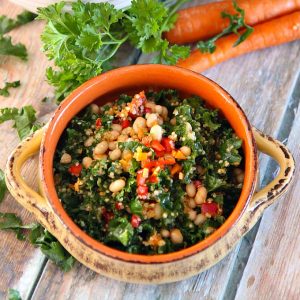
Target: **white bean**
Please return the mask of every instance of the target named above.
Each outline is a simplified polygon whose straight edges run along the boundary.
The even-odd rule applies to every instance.
[[[166,229],[162,229],[161,232],[160,231],[162,237],[167,238],[170,236],[170,232]]]
[[[179,244],[183,242],[183,236],[180,230],[178,229],[172,229],[170,233],[170,237],[172,242],[175,244]]]
[[[160,204],[158,203],[156,203],[154,207],[154,219],[155,219],[157,220],[161,218],[162,214],[162,209]]]
[[[119,179],[114,181],[110,184],[109,189],[110,191],[114,193],[121,191],[125,186],[126,183],[125,180],[121,179]]]
[[[85,140],[84,145],[85,147],[89,147],[92,146],[93,142],[94,142],[94,138],[93,137],[89,137],[89,138]]]
[[[195,210],[189,210],[188,213],[188,218],[193,221],[194,220],[196,219],[197,213]]]
[[[138,133],[139,131],[139,129],[144,128],[146,128],[146,121],[143,117],[140,117],[136,118],[136,119],[133,124],[133,129],[135,133]]]
[[[117,148],[116,149],[110,152],[109,154],[109,158],[114,161],[119,159],[121,156],[121,150]]]
[[[96,104],[91,104],[90,107],[92,112],[98,114],[99,112],[99,106]]]
[[[186,185],[186,192],[189,197],[194,198],[196,194],[196,188],[195,186],[192,182]]]
[[[161,115],[163,111],[163,107],[160,105],[156,105],[155,108],[155,112]]]
[[[152,113],[148,114],[146,119],[147,119],[146,123],[147,127],[151,128],[152,127],[157,124],[158,124],[158,115],[155,113]]]
[[[64,153],[61,157],[60,161],[62,164],[66,164],[71,163],[72,159],[71,155],[67,153]]]
[[[151,128],[150,133],[150,134],[153,140],[161,141],[162,137],[163,131],[162,127],[159,125],[155,125]]]
[[[198,214],[194,220],[194,224],[196,225],[200,225],[204,223],[206,221],[206,217],[202,214]]]
[[[196,195],[195,196],[195,201],[197,205],[203,204],[205,201],[207,197],[207,190],[204,186],[200,186],[197,191]]]
[[[112,123],[111,128],[115,131],[121,132],[122,130],[122,126],[119,124],[113,124]]]
[[[113,130],[108,132],[107,132],[106,136],[108,141],[113,141],[118,140],[116,139],[120,136],[120,132],[116,131],[117,130]]]
[[[190,198],[188,201],[188,203],[187,203],[190,208],[195,208],[196,207],[196,203],[194,199]]]
[[[190,147],[186,146],[182,146],[180,149],[181,152],[187,157],[191,155],[191,151]]]
[[[171,125],[174,125],[172,126],[176,125],[176,118],[172,118],[170,121]]]
[[[98,143],[94,149],[94,153],[97,155],[100,154],[104,154],[108,149],[108,142],[106,141],[101,141],[103,142]]]
[[[109,142],[108,147],[110,150],[115,150],[117,147],[117,142],[113,141],[114,142]]]
[[[243,183],[245,174],[243,173],[245,172],[242,172],[236,176],[236,181],[239,183]]]
[[[120,142],[124,142],[128,140],[128,136],[123,134],[122,134],[118,137],[117,141]]]
[[[93,161],[94,160],[90,157],[84,157],[82,161],[82,163],[85,168],[89,168]]]

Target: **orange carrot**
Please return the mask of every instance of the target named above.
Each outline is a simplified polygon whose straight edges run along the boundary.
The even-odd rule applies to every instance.
[[[188,58],[178,63],[177,66],[189,69],[197,72],[201,72],[217,64],[229,59],[257,50],[289,42],[300,39],[300,11],[254,26],[254,32],[242,43],[235,47],[232,46],[238,37],[234,34],[229,35],[220,39],[216,43],[216,49],[214,53],[210,54],[209,53],[203,54],[198,50],[194,50]]]
[[[219,33],[229,25],[229,21],[228,18],[222,18],[220,14],[224,11],[231,14],[236,14],[231,0],[226,0],[224,1],[206,4],[181,10],[178,13],[179,15],[174,28],[165,34],[165,38],[172,43],[181,44],[199,41],[209,38]],[[270,0],[266,1],[260,0],[237,0],[237,5],[245,11],[245,23],[251,26],[280,16],[294,12],[300,9],[300,0]]]

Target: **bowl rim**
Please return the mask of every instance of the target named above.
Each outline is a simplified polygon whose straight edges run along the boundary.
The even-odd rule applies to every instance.
[[[222,238],[234,226],[244,213],[254,192],[258,174],[257,170],[258,166],[257,157],[257,146],[250,123],[241,107],[228,92],[212,80],[200,74],[180,67],[151,64],[142,64],[122,67],[115,69],[99,75],[89,80],[77,88],[64,100],[61,103],[55,111],[44,133],[39,157],[40,161],[40,175],[42,183],[43,191],[53,211],[65,228],[67,230],[81,242],[86,246],[101,254],[111,258],[131,263],[142,263],[149,264],[174,262],[196,254],[208,248]],[[241,195],[234,209],[226,220],[218,229],[205,239],[189,247],[171,253],[155,255],[133,254],[109,247],[94,239],[82,230],[69,216],[63,208],[56,192],[53,177],[53,160],[54,154],[57,144],[51,150],[51,142],[53,142],[53,136],[57,122],[64,122],[64,114],[70,105],[78,100],[89,90],[102,81],[109,81],[117,75],[140,71],[148,71],[158,69],[162,71],[171,72],[178,72],[179,76],[188,75],[204,82],[209,85],[228,102],[234,106],[245,129],[248,143],[244,146],[249,148],[249,165],[248,176],[245,176],[247,183],[247,187],[244,183]],[[84,107],[87,106],[95,100],[86,103]],[[68,121],[64,128],[68,125]],[[74,114],[71,119],[76,115]]]

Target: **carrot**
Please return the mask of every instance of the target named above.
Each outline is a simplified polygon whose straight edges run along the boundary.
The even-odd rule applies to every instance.
[[[210,54],[209,53],[203,54],[198,50],[194,50],[188,58],[178,63],[177,66],[189,69],[197,72],[201,72],[217,64],[229,59],[257,50],[289,42],[300,39],[300,11],[254,26],[254,32],[242,43],[235,47],[232,46],[237,38],[235,34],[229,35],[220,39],[216,42],[216,49],[214,53]]]
[[[181,44],[199,41],[209,38],[219,33],[229,25],[229,21],[228,18],[222,18],[220,14],[224,11],[230,14],[236,14],[231,0],[226,0],[224,1],[211,3],[188,8],[178,11],[179,15],[174,28],[165,34],[167,40],[172,43]],[[300,9],[300,0],[270,0],[266,1],[260,0],[237,0],[237,5],[245,11],[245,23],[251,26],[286,14],[288,14]]]

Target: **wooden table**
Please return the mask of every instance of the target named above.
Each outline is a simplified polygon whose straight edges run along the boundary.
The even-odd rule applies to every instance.
[[[270,299],[300,299],[300,205],[299,201],[300,187],[298,180],[300,169],[297,168],[294,184],[287,194],[265,212],[260,222],[236,247],[226,258],[209,270],[190,279],[175,283],[162,285],[137,285],[120,282],[106,278],[95,273],[78,263],[69,273],[64,273],[29,243],[18,241],[12,232],[0,232],[0,299],[5,299],[8,288],[14,288],[19,290],[23,299],[142,299]],[[204,74],[221,85],[240,103],[254,126],[284,142],[291,149],[297,162],[300,157],[300,111],[298,111],[300,96],[300,41],[253,53],[227,62],[210,69]],[[23,62],[15,58],[0,57],[0,86],[4,80],[21,80],[22,86],[12,91],[9,98],[0,97],[0,107],[15,106],[19,107],[31,103],[39,113],[39,118],[46,121],[55,108],[55,104],[40,102],[46,96],[53,97],[53,90],[45,81],[45,70],[49,63],[40,51],[39,36],[43,27],[43,22],[35,21],[11,32],[14,41],[19,41],[25,44],[29,53],[29,62]],[[10,122],[1,125],[0,135],[1,147],[1,156],[0,167],[4,169],[6,157],[19,142],[16,133],[11,127]],[[14,212],[21,216],[25,224],[33,221],[33,217],[26,211],[7,193],[6,197],[0,208],[4,212]],[[262,184],[271,180],[276,172],[277,167],[267,156],[261,156],[260,165]],[[128,48],[123,50],[120,64],[145,62],[148,58]],[[0,13],[14,17],[22,9],[3,0],[0,3]],[[30,184],[35,185],[37,174],[33,171],[38,163],[33,159],[24,170],[24,176]]]

